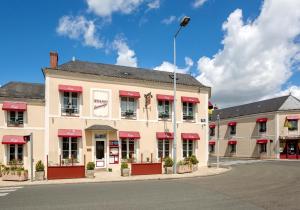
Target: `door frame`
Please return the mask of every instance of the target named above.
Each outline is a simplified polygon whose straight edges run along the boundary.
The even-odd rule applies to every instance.
[[[108,163],[107,160],[107,142],[108,136],[106,132],[93,132],[93,149],[94,147],[93,157],[95,164],[95,168],[106,168]],[[96,154],[96,141],[103,141],[104,143],[104,151],[103,166],[97,166],[97,162],[98,162],[102,162],[99,160],[97,161]],[[95,135],[105,135],[106,137],[102,139],[98,138],[95,138]]]

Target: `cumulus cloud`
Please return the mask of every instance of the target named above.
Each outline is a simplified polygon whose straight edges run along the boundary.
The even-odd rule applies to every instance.
[[[174,64],[167,61],[163,61],[162,64],[154,68],[154,70],[165,71],[169,72],[173,72],[175,68]],[[178,68],[180,67],[176,66],[176,72],[179,73],[187,73],[189,72],[191,68],[194,64],[192,59],[188,57],[185,57],[185,61],[186,67],[184,68]]]
[[[120,39],[115,39],[113,43],[113,47],[116,51],[117,50],[118,57],[117,58],[116,65],[128,66],[133,67],[137,67],[137,59],[134,50],[130,49],[124,39],[118,38]]]
[[[154,0],[152,1],[147,4],[148,8],[148,9],[153,10],[151,9],[156,9],[160,8],[160,0]]]
[[[103,43],[102,42],[97,35],[96,27],[94,21],[90,20],[88,20],[83,16],[75,16],[77,17],[69,16],[64,16],[60,18],[58,26],[56,29],[56,31],[59,35],[68,37],[69,38],[74,40],[78,40],[82,41],[83,45],[89,46],[97,49],[103,47]]]
[[[171,24],[176,21],[176,16],[172,16],[174,15],[170,16],[169,17],[162,20],[161,23],[168,25]]]
[[[206,1],[207,3],[207,0],[195,0],[193,4],[194,9],[195,8],[198,8],[202,6]]]
[[[142,0],[86,0],[89,10],[96,14],[97,15],[103,17],[109,17],[115,12],[119,12],[125,14],[129,14],[136,10],[140,4],[144,1]]]
[[[255,20],[243,22],[242,10],[238,9],[231,13],[226,21],[224,22],[222,28],[226,32],[222,42],[223,48],[211,58],[205,57],[201,57],[198,61],[198,68],[200,72],[198,78],[200,82],[212,86],[213,98],[217,103],[225,106],[258,100],[268,95],[274,95],[282,91],[282,87],[286,83],[293,73],[293,65],[299,61],[300,46],[293,41],[300,33],[300,1],[296,0],[265,0],[262,6],[261,12]]]

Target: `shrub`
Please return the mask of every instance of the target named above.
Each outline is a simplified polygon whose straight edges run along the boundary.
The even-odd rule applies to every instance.
[[[127,169],[128,167],[128,163],[124,162],[122,162],[121,167],[121,169]]]
[[[196,157],[195,155],[191,155],[189,158],[189,162],[194,165],[198,164],[199,162]]]
[[[42,161],[40,159],[36,164],[35,168],[37,172],[45,171],[44,170],[44,165]]]
[[[171,159],[173,158],[167,157],[164,159],[164,167],[172,167],[174,164],[173,160]]]
[[[87,165],[87,170],[94,170],[95,168],[95,163],[93,162],[88,162]]]

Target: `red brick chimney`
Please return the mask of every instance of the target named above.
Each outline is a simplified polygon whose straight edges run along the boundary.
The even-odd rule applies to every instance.
[[[50,68],[57,69],[58,65],[58,53],[56,52],[50,52]]]

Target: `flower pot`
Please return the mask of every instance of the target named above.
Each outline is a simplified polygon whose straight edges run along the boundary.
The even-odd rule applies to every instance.
[[[94,178],[94,170],[86,170],[86,177],[89,178]]]
[[[2,175],[2,180],[5,181],[24,181],[28,180],[28,172],[26,171],[22,171],[19,173],[15,171],[10,171],[10,172],[3,174]]]
[[[129,176],[130,172],[130,169],[128,168],[124,168],[122,169],[121,170],[121,176]]]
[[[44,180],[45,174],[45,172],[43,171],[35,171],[35,179],[36,181],[40,181]]]
[[[177,173],[181,174],[185,173],[189,173],[192,172],[192,166],[190,165],[178,165],[177,169]]]
[[[165,174],[173,174],[173,167],[165,167]]]

